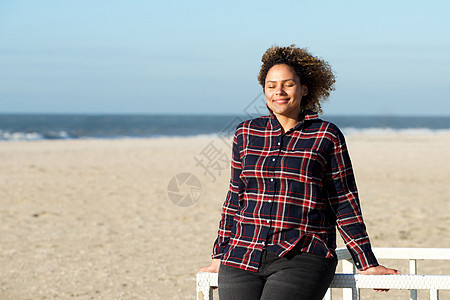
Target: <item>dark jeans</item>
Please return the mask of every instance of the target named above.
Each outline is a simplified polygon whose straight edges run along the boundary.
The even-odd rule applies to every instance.
[[[255,300],[260,299],[269,300],[290,300],[319,300],[323,298],[333,278],[337,263],[337,258],[328,259],[309,253],[300,253],[281,258],[274,254],[264,251],[259,270],[256,272],[247,271],[237,268],[221,265],[219,271],[218,277],[219,295],[220,300]]]

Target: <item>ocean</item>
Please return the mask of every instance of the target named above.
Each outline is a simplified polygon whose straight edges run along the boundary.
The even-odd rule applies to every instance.
[[[228,135],[233,134],[235,126],[242,121],[248,119],[248,116],[220,115],[216,116],[196,115],[56,115],[34,114],[2,114],[0,118],[0,141],[20,140],[28,141],[41,140],[70,139],[111,139],[134,138],[183,137],[205,135]],[[437,133],[450,134],[450,117],[378,116],[343,116],[323,115],[322,119],[333,122],[340,127],[344,134],[349,134],[361,132],[380,133],[400,132],[428,134]]]

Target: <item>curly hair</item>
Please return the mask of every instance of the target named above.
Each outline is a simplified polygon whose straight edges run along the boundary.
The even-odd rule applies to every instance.
[[[262,64],[258,78],[259,82],[264,90],[266,77],[268,72],[274,65],[283,64],[290,66],[299,77],[301,84],[308,87],[308,94],[302,98],[301,105],[301,113],[309,109],[321,113],[321,103],[327,100],[331,92],[334,91],[335,76],[329,64],[324,60],[311,55],[305,48],[296,48],[294,44],[288,47],[273,46],[266,50],[261,60]]]

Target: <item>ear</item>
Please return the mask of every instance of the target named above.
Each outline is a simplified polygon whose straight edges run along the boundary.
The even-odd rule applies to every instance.
[[[302,96],[306,96],[308,93],[308,87],[306,85],[302,85]]]

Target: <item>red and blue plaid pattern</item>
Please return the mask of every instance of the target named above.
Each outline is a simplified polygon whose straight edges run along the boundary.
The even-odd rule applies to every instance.
[[[315,112],[308,112],[302,122],[284,134],[278,121],[274,115],[254,119],[243,122],[237,127],[234,138],[232,155],[230,188],[224,205],[217,239],[214,245],[213,258],[221,258],[223,264],[257,272],[263,248],[282,257],[295,247],[296,249],[329,258],[335,255],[336,241],[336,225],[348,248],[359,270],[364,270],[378,264],[372,250],[362,217],[352,166],[343,135],[334,124],[320,120]]]

